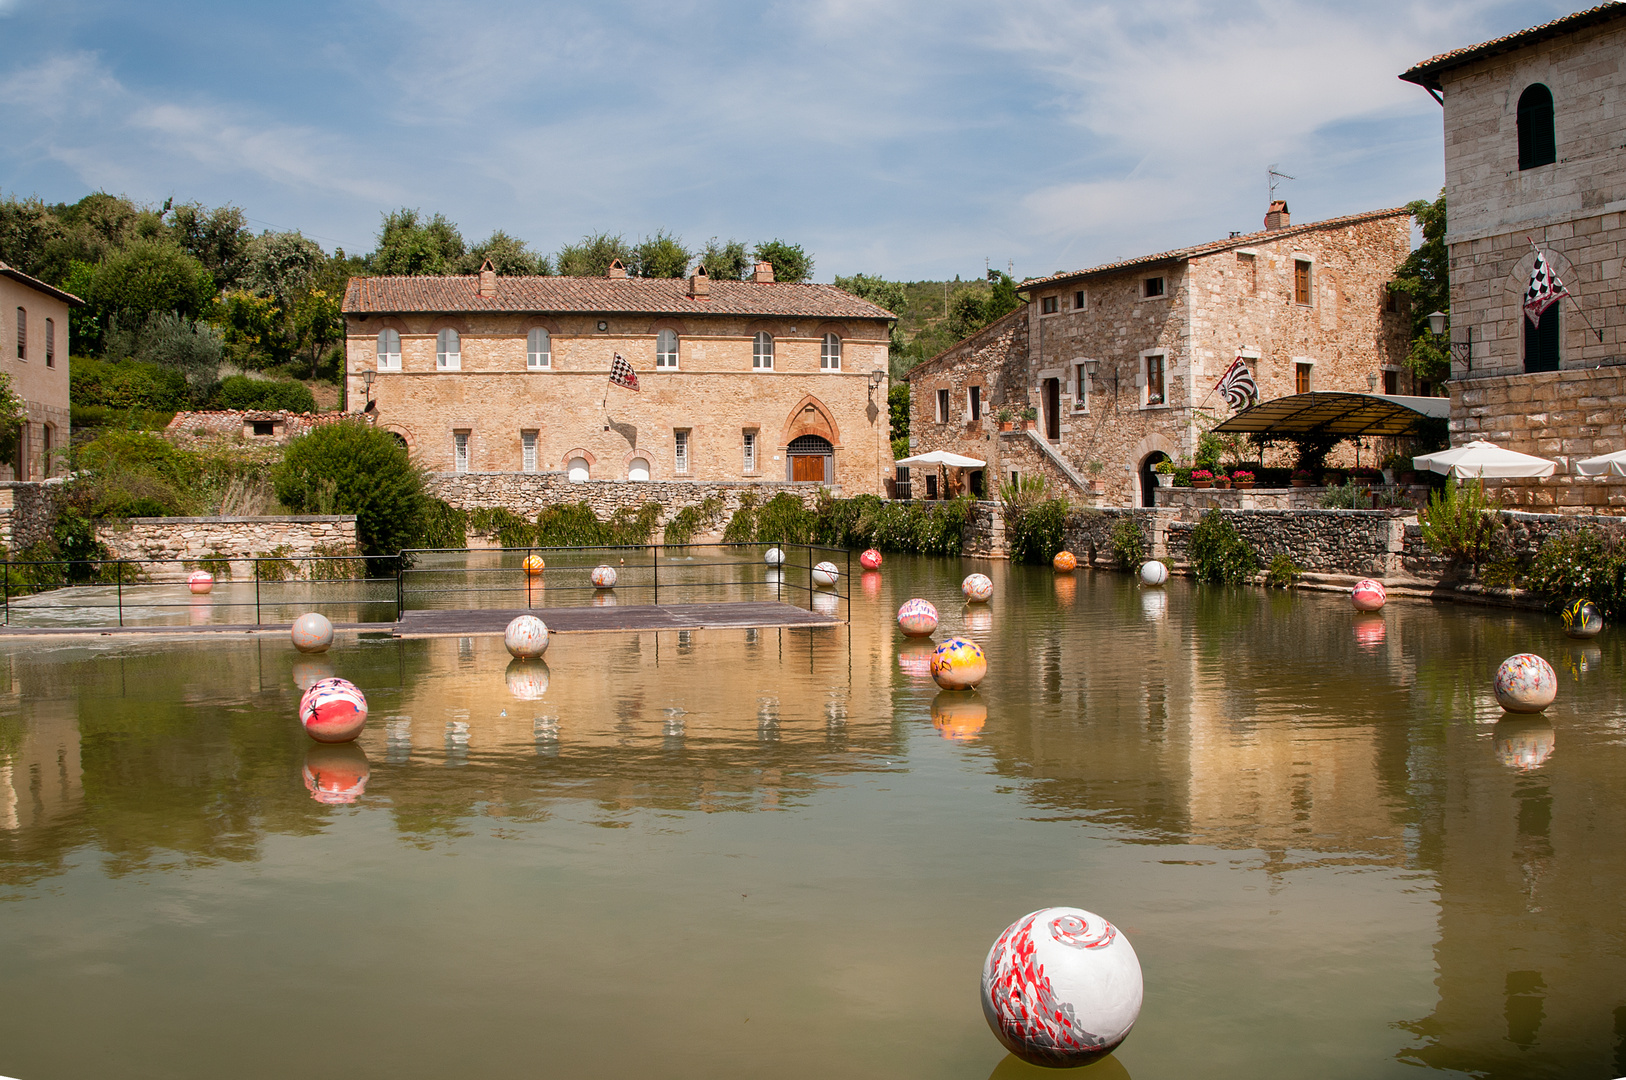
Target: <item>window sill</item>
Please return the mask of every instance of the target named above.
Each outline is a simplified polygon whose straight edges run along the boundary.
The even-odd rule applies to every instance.
[[[1138,298],[1138,302],[1159,302],[1171,300],[1171,295],[1167,293],[1156,296],[1142,296]]]
[[[1149,411],[1166,410],[1173,407],[1166,403],[1159,403],[1157,404],[1144,404],[1140,407],[1140,411]]]

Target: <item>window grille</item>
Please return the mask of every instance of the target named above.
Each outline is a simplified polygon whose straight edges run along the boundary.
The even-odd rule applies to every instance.
[[[537,471],[537,433],[533,431],[522,432],[522,472],[533,473]]]
[[[27,340],[26,327],[26,310],[19,306],[16,310],[17,320],[17,351],[16,356],[19,361],[27,361],[26,344]]]
[[[467,473],[469,469],[469,432],[455,432],[454,437],[454,471],[458,473]]]
[[[687,473],[689,469],[689,431],[674,431],[674,471],[678,473]]]
[[[756,472],[756,432],[744,432],[743,437],[743,467],[745,472]]]

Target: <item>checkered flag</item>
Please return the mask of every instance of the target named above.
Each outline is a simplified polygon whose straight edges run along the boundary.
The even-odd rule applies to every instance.
[[[640,389],[636,374],[630,363],[617,353],[613,358],[609,379],[612,384],[620,386],[636,391]]]
[[[1525,294],[1523,304],[1525,315],[1533,325],[1539,325],[1539,321],[1544,312],[1562,298],[1570,295],[1562,282],[1550,267],[1543,252],[1538,247],[1529,285]]]
[[[1234,411],[1240,411],[1256,402],[1259,394],[1258,386],[1241,356],[1238,356],[1219,381],[1216,388]]]

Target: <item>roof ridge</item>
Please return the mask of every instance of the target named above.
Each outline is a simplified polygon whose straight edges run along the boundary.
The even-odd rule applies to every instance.
[[[1438,79],[1434,77],[1440,72],[1465,65],[1479,59],[1551,37],[1626,16],[1626,4],[1615,0],[1543,23],[1473,45],[1447,51],[1413,65],[1398,78],[1428,88],[1441,89]]]

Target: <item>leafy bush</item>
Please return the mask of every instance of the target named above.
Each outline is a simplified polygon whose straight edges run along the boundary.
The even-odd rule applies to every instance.
[[[1432,550],[1456,563],[1465,563],[1476,568],[1494,554],[1502,527],[1497,501],[1486,496],[1482,480],[1471,483],[1447,483],[1443,492],[1437,491],[1431,494],[1428,506],[1419,513],[1419,523],[1424,541]]]
[[[285,410],[295,413],[316,413],[317,405],[311,392],[302,382],[286,379],[273,380],[255,379],[242,375],[233,375],[221,381],[209,399],[210,408],[267,411]]]
[[[544,508],[538,515],[535,532],[536,546],[583,547],[616,546],[634,546],[648,544],[663,511],[659,503],[649,502],[636,510],[625,508],[616,511],[608,521],[600,520],[586,501]]]
[[[357,515],[357,540],[364,556],[394,555],[423,534],[427,501],[419,468],[410,462],[407,451],[390,432],[359,421],[346,421],[325,424],[287,443],[282,461],[272,473],[277,498],[294,513],[332,512]]]
[[[412,543],[416,547],[457,549],[467,547],[468,512],[453,507],[441,499],[426,498],[419,533]]]
[[[696,532],[713,526],[721,516],[724,508],[724,501],[720,496],[708,496],[699,504],[691,504],[680,509],[664,527],[663,540],[666,545],[683,545],[691,542]]]
[[[156,364],[129,360],[118,362],[75,356],[70,359],[69,383],[72,406],[103,406],[114,409],[136,409],[173,412],[190,406],[191,398],[185,377],[181,371]]]
[[[1264,583],[1269,587],[1286,589],[1292,587],[1297,577],[1302,573],[1302,569],[1285,553],[1278,552],[1273,558],[1266,572]]]
[[[116,408],[107,406],[70,404],[70,420],[73,432],[77,437],[91,429],[118,428],[138,430],[163,431],[175,416],[175,411],[157,411],[134,408]]]
[[[536,528],[532,523],[504,508],[482,508],[466,513],[466,528],[485,535],[494,535],[503,549],[533,547],[536,542]]]
[[[1013,510],[1008,505],[1005,522],[1008,550],[1013,561],[1048,564],[1063,547],[1068,505],[1065,500],[1057,498]]]
[[[1144,537],[1138,522],[1131,516],[1126,515],[1119,518],[1113,529],[1111,540],[1114,558],[1120,567],[1127,569],[1135,569],[1147,559],[1147,548]]]
[[[1626,548],[1620,541],[1600,534],[1588,527],[1548,537],[1539,549],[1525,579],[1526,588],[1549,595],[1552,607],[1558,608],[1575,599],[1587,599],[1598,605],[1608,619],[1626,618]]]
[[[1239,584],[1248,580],[1259,569],[1260,557],[1238,534],[1228,519],[1218,510],[1208,510],[1191,533],[1189,559],[1198,580],[1223,584]]]

